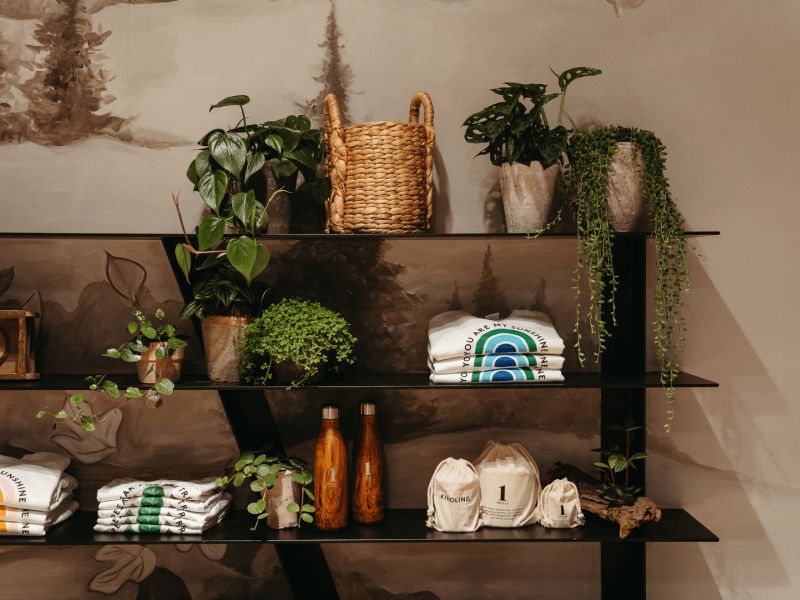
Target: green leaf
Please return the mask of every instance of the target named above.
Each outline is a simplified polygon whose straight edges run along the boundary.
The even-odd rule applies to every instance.
[[[293,151],[298,145],[302,137],[302,131],[288,127],[278,129],[278,135],[283,139],[283,154]]]
[[[289,503],[286,508],[288,512],[293,512],[291,513],[299,512],[300,510],[300,506],[296,503]]]
[[[303,483],[306,484],[310,484],[313,480],[313,476],[309,471],[305,471],[302,473]]]
[[[257,466],[264,462],[266,459],[266,455],[262,454],[257,456],[254,460],[253,464]]]
[[[152,327],[149,322],[142,326],[142,333],[146,338],[151,339],[158,339],[158,334],[155,328]]]
[[[215,161],[238,180],[246,161],[246,155],[247,151],[245,143],[240,136],[234,133],[227,132],[225,133],[215,133],[210,136],[208,146],[212,156]]]
[[[269,467],[269,472],[274,474],[275,473],[279,472],[281,468],[281,466],[279,463],[275,463]]]
[[[267,248],[262,244],[257,244],[256,248],[257,252],[256,259],[250,271],[249,277],[247,277],[248,283],[257,277],[265,269],[269,262],[270,254]]]
[[[125,347],[121,352],[120,358],[126,362],[137,362],[142,359],[140,354],[136,354],[129,349]]]
[[[114,382],[106,380],[101,388],[108,394],[109,397],[113,398],[117,398],[120,394],[119,390],[117,386]]]
[[[256,502],[259,513],[263,512],[266,508],[266,502],[264,499],[260,499]]]
[[[263,154],[259,152],[255,154],[248,153],[246,159],[244,180],[245,182],[255,173],[262,169],[265,162],[265,159]]]
[[[245,460],[240,460],[235,463],[234,470],[238,471],[242,470],[247,463]]]
[[[245,479],[245,475],[241,473],[238,473],[235,477],[233,481],[234,486],[239,486],[243,483]]]
[[[183,244],[177,244],[175,248],[175,255],[178,263],[186,278],[188,284],[189,281],[189,274],[191,267],[191,253],[187,246]]]
[[[66,412],[62,410],[63,411],[61,411],[55,415],[55,418],[67,418],[68,416]]]
[[[256,472],[259,476],[263,477],[270,473],[272,468],[268,465],[259,465],[256,470]]]
[[[308,133],[311,128],[311,121],[307,116],[303,115],[298,115],[296,121],[295,128],[299,130],[304,133]]]
[[[276,476],[272,473],[268,473],[262,477],[264,477],[264,482],[267,487],[271,487],[275,485],[276,483]]]
[[[562,126],[558,126],[545,134],[537,143],[539,151],[548,163],[554,163],[561,155],[567,147],[568,139],[568,132],[566,128]]]
[[[193,165],[198,177],[198,181],[192,182],[198,185],[199,179],[208,173],[214,170],[210,162],[211,154],[208,149],[205,149],[200,152],[193,162]]]
[[[161,346],[156,349],[155,355],[158,360],[162,360],[164,359],[166,355],[164,350]]]
[[[205,135],[199,142],[198,140],[198,145],[203,146],[207,146],[210,138],[213,134],[218,133],[223,133],[225,132],[221,129],[216,128],[212,130]]]
[[[166,378],[162,378],[154,387],[159,394],[168,395],[172,395],[174,388],[173,382]]]
[[[129,349],[134,352],[139,352],[139,353],[148,351],[150,347],[143,345],[138,337],[137,339],[129,343]]]
[[[160,309],[161,308],[157,309],[155,313],[155,317],[159,319],[163,319],[165,315],[165,313]]]
[[[250,503],[247,507],[247,511],[252,514],[257,515],[255,514],[259,514],[258,508],[256,503]]]
[[[302,520],[308,523],[312,523],[313,522],[313,518],[310,514],[306,513],[302,513],[300,516]]]
[[[138,388],[132,387],[130,387],[126,389],[125,397],[130,398],[137,398],[142,397],[142,394]]]
[[[283,139],[279,135],[275,134],[270,134],[265,136],[263,141],[265,145],[273,150],[280,156],[283,150]]]
[[[102,355],[103,356],[111,358],[120,358],[122,353],[118,350],[114,349],[108,349],[107,352]]]
[[[304,488],[304,491],[307,496],[313,501],[314,500],[314,496],[310,489],[306,488]]]
[[[311,513],[315,512],[315,508],[314,505],[308,504],[304,504],[302,508],[303,512],[306,512]]]
[[[132,334],[134,334],[137,332],[138,326],[136,322],[130,322],[127,326],[128,331]]]
[[[215,104],[210,107],[209,112],[215,108],[218,108],[226,106],[242,106],[247,104],[250,102],[250,98],[245,95],[235,95],[226,98]]]
[[[269,515],[269,513],[262,513],[264,514],[260,514],[257,518],[257,520],[260,520],[268,517]]]
[[[250,464],[254,462],[254,453],[250,451],[246,451],[242,453],[240,457],[240,461],[242,461],[246,464]]]
[[[250,483],[250,487],[253,492],[259,493],[264,489],[267,487],[266,484],[258,480],[255,480]]]
[[[296,482],[301,484],[305,484],[302,476],[300,473],[292,472],[291,472],[291,478]]]
[[[209,249],[223,237],[227,226],[227,221],[213,215],[208,215],[202,221],[198,229],[198,241],[201,251]]]
[[[609,465],[601,462],[595,462],[594,465],[601,468],[610,469]]]
[[[569,84],[579,78],[598,75],[602,73],[602,71],[598,69],[583,67],[579,67],[575,68],[569,69],[558,75],[558,80],[559,86],[562,92],[565,92]]]
[[[253,212],[255,203],[255,194],[253,190],[250,190],[245,193],[238,193],[232,196],[231,203],[234,213],[247,228],[249,225],[250,218]]]
[[[631,461],[636,460],[643,459],[649,456],[649,454],[644,452],[637,452],[632,455],[630,459]]]
[[[311,185],[312,198],[319,204],[324,204],[327,199],[330,198],[332,187],[331,181],[329,177],[322,177],[316,179]]]
[[[294,151],[284,152],[283,157],[299,163],[307,167],[313,171],[316,171],[317,167],[317,163],[311,150],[306,147],[301,148],[296,148]]]
[[[37,419],[42,417],[45,413],[45,411],[39,411],[37,414]]]
[[[273,158],[269,160],[276,177],[289,177],[297,170],[297,166],[290,160],[286,158]]]
[[[218,214],[220,205],[227,191],[228,179],[224,171],[218,170],[213,172],[209,172],[200,177],[198,185],[198,191],[203,201],[213,210],[215,214]]]
[[[73,406],[79,405],[80,404],[84,402],[84,400],[81,393],[79,392],[72,396],[70,400]]]
[[[242,235],[239,239],[231,240],[228,244],[228,258],[232,266],[243,275],[247,280],[248,286],[252,278],[251,274],[258,258],[258,244],[252,239]]]
[[[90,432],[95,430],[95,427],[92,421],[88,420],[90,418],[88,417],[83,417],[81,421],[80,426],[84,431]],[[83,419],[88,419],[86,420]]]
[[[173,349],[177,349],[182,348],[187,346],[188,344],[187,342],[178,338],[169,338],[168,343],[168,348]]]
[[[215,484],[219,487],[222,487],[225,483],[223,479],[221,478],[219,478],[215,480]]]

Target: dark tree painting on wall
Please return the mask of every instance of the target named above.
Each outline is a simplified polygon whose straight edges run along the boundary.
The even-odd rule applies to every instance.
[[[0,143],[29,141],[46,146],[67,145],[89,137],[103,136],[148,146],[164,146],[165,140],[136,140],[129,127],[135,118],[116,116],[102,109],[116,99],[107,89],[107,84],[114,77],[102,67],[102,46],[112,33],[94,24],[90,15],[108,5],[121,3],[117,0],[9,0],[0,6],[0,17],[9,19],[36,20],[37,24],[30,41],[24,45],[10,41],[0,33]],[[132,3],[170,2],[175,0],[128,0]],[[24,70],[32,71],[32,76],[24,77]]]

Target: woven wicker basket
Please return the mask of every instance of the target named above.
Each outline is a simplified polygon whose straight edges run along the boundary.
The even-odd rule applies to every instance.
[[[429,228],[432,206],[432,173],[435,132],[433,124],[433,106],[428,93],[418,92],[411,101],[409,123],[379,121],[343,128],[335,94],[329,94],[325,100],[323,113],[327,154],[326,167],[332,183],[331,197],[326,201],[327,232],[397,234],[423,232]],[[424,107],[424,125],[419,124],[419,111],[421,103]]]

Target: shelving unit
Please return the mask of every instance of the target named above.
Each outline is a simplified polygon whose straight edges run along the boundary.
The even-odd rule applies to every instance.
[[[601,543],[601,586],[603,599],[646,598],[646,542],[716,542],[718,538],[683,509],[663,509],[659,523],[647,523],[624,540],[619,539],[617,527],[588,515],[585,528],[554,530],[537,526],[515,529],[485,528],[473,533],[449,534],[425,528],[425,509],[389,509],[383,523],[369,527],[353,523],[345,531],[327,534],[310,528],[274,531],[262,526],[251,532],[252,515],[244,511],[235,511],[218,525],[201,535],[140,534],[136,535],[103,534],[92,531],[96,513],[83,512],[54,527],[42,538],[7,537],[0,540],[3,545],[143,544],[182,543],[274,543],[295,599],[338,599],[338,595],[319,544],[323,543],[588,542]],[[438,390],[473,388],[523,391],[527,389],[600,389],[601,398],[601,446],[613,445],[605,428],[631,417],[640,424],[646,422],[645,397],[647,388],[661,388],[660,373],[645,371],[646,340],[645,275],[647,233],[618,234],[615,239],[614,266],[619,279],[616,298],[617,320],[602,356],[609,366],[600,373],[566,373],[564,383],[526,384],[466,384],[433,386],[425,373],[349,374],[329,375],[324,382],[307,390],[407,389]],[[257,386],[211,382],[185,374],[175,390],[217,390],[240,449],[257,449],[270,441],[279,452],[283,447],[280,431],[264,398],[264,391],[285,389],[281,385]],[[177,235],[41,234],[0,234],[7,238],[59,237],[108,239],[113,238],[161,240],[185,302],[192,292],[174,259],[174,246],[184,239]],[[43,390],[82,389],[85,385],[81,375],[43,375],[40,380],[27,382],[0,381],[0,390]],[[270,236],[263,240],[325,241],[394,238],[398,236],[301,234]],[[444,235],[414,234],[403,238],[462,240],[516,238],[524,243],[525,234],[456,234]],[[675,382],[675,387],[717,387],[717,383],[683,372]],[[134,385],[135,377],[114,376],[120,386]],[[644,464],[636,471],[637,485],[646,485]],[[645,435],[638,436],[633,451],[645,451]],[[687,236],[719,235],[712,231],[687,232]],[[543,237],[572,237],[576,234],[558,233]],[[195,319],[195,330],[201,340],[200,326]]]

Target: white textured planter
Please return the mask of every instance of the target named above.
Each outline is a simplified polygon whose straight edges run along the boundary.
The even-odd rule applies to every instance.
[[[542,228],[547,222],[552,204],[555,187],[560,167],[558,162],[544,171],[540,162],[534,161],[528,166],[518,163],[510,164],[504,163],[499,167],[499,177],[505,213],[507,233],[529,233]]]
[[[633,146],[631,142],[619,142],[615,143],[620,153],[613,157],[609,170],[609,180],[605,189],[607,209],[609,220],[614,230],[618,232],[627,232],[636,229],[640,222],[645,211],[645,206],[637,169],[643,173],[644,169],[641,150],[637,151],[636,161],[632,160],[632,152]]]
[[[239,374],[236,368],[240,358],[236,345],[244,334],[249,321],[243,317],[213,316],[201,320],[201,326],[206,357],[208,376],[211,381],[224,382],[239,382]]]
[[[293,480],[289,471],[279,471],[276,475],[276,484],[271,488],[262,490],[261,495],[267,505],[265,510],[270,515],[265,519],[269,528],[278,529],[297,527],[299,520],[299,512],[289,512],[286,507],[292,503],[303,504],[301,485]],[[263,477],[257,476],[257,480],[263,481]]]

